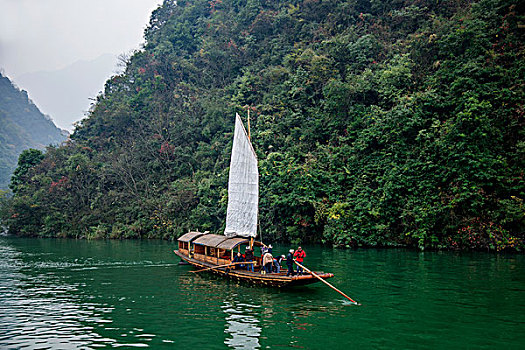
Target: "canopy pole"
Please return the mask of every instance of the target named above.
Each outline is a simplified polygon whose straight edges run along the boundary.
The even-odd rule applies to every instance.
[[[257,223],[259,231],[260,237],[260,241],[262,244],[263,240],[262,231],[260,223],[259,216],[257,219]]]
[[[315,277],[343,296],[353,303],[354,305],[358,305],[359,304],[341,291],[329,283],[319,276],[314,272],[310,270],[301,264],[299,263],[294,259],[294,262],[300,267],[304,269],[310,273]]]

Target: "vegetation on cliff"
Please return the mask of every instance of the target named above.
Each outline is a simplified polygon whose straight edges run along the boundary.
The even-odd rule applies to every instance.
[[[265,240],[326,242],[339,246],[405,245],[431,248],[516,249],[523,247],[525,221],[523,201],[525,197],[524,86],[524,4],[514,0],[447,1],[411,0],[403,1],[267,0],[200,0],[192,1],[167,1],[152,14],[151,22],[145,33],[145,47],[130,57],[123,73],[108,80],[88,117],[78,125],[68,145],[49,149],[40,163],[15,178],[14,197],[2,213],[11,233],[55,236],[128,238],[135,237],[174,238],[191,229],[219,232],[223,228],[226,207],[228,166],[235,112],[251,111],[252,138],[259,160],[261,178],[260,221]]]
[[[0,73],[0,190],[7,190],[10,178],[16,167],[18,157],[23,150],[31,148],[37,148],[42,150],[49,144],[59,144],[66,139],[67,133],[56,127],[52,120],[41,112],[35,104],[29,99],[26,91],[20,90],[13,85],[11,81]]]

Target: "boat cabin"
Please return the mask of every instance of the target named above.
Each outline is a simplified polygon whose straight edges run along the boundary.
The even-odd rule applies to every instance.
[[[280,287],[304,285],[316,282],[320,280],[330,278],[335,276],[331,273],[317,272],[314,273],[308,270],[309,274],[291,276],[287,276],[286,272],[261,274],[261,257],[262,247],[266,246],[260,242],[253,240],[254,256],[255,261],[254,268],[254,273],[244,269],[231,269],[231,263],[235,255],[239,252],[243,255],[250,244],[250,238],[235,237],[229,238],[222,235],[199,233],[201,232],[188,232],[178,239],[178,249],[173,252],[184,261],[198,268],[195,272],[208,271],[231,278],[248,282],[258,285]]]
[[[198,232],[189,232],[178,238],[178,248],[180,253],[190,258],[203,262],[216,265],[230,264],[237,252],[244,254],[246,249],[250,244],[249,238],[235,237],[229,238],[223,235],[209,234]],[[253,242],[255,261],[256,261],[255,268],[261,267],[261,261],[260,252],[255,251],[256,246],[258,248],[265,246],[262,242],[255,241]]]

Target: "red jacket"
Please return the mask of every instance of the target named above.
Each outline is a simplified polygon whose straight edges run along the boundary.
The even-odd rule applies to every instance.
[[[304,258],[306,257],[306,254],[304,250],[300,251],[296,251],[294,254],[295,259],[296,257],[297,262],[302,263]]]

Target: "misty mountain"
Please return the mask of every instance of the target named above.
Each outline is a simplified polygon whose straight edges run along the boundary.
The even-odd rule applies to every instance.
[[[54,144],[59,144],[67,138],[67,131],[57,128],[49,116],[43,114],[33,102],[29,99],[26,91],[17,89],[8,78],[0,74],[0,189],[7,189],[10,178],[12,173],[16,167],[19,154],[25,149],[32,148],[44,149],[47,145]]]
[[[83,118],[91,103],[90,98],[94,98],[103,89],[105,81],[113,74],[116,63],[116,56],[109,54],[105,54],[91,61],[80,60],[60,70],[52,71],[40,71],[23,74],[15,79],[17,84],[30,92],[30,97],[41,109],[44,113],[52,115],[57,125],[71,130],[74,122]]]

